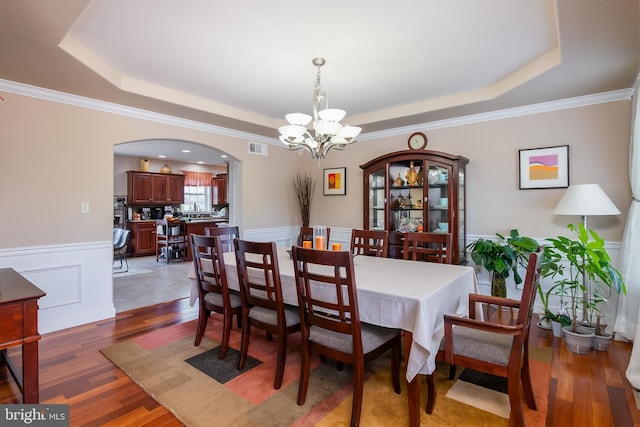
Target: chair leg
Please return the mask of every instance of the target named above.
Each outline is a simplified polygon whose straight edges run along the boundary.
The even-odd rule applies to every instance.
[[[391,356],[391,368],[392,382],[393,388],[396,394],[401,394],[400,376],[401,354],[401,346],[400,339],[398,339],[398,343],[392,347]]]
[[[210,311],[206,309],[201,305],[199,311],[198,322],[195,340],[194,346],[199,346],[205,331],[208,319],[210,316]]]
[[[282,385],[287,352],[287,336],[286,331],[280,331],[277,338],[277,359],[276,374],[274,384],[274,389],[280,389]]]
[[[533,410],[537,410],[537,408],[533,391],[530,373],[528,359],[528,346],[525,346],[525,352],[523,365],[521,369],[521,374],[520,376],[524,393],[525,400],[529,408]]]
[[[455,365],[450,365],[449,368],[449,380],[454,380],[457,372],[457,366]]]
[[[232,314],[230,310],[225,310],[225,312],[223,315],[223,324],[222,347],[219,355],[219,359],[222,360],[226,357],[229,345],[230,335],[232,324],[233,319],[232,318]]]
[[[240,353],[240,357],[237,369],[242,371],[245,367],[248,351],[250,336],[250,331],[251,325],[249,321],[248,316],[243,315],[243,322],[244,326],[242,329],[241,348]]]
[[[300,373],[299,386],[297,399],[297,403],[300,407],[305,404],[307,391],[309,382],[310,370],[310,357],[308,345],[307,343],[303,342],[300,349],[301,353]]]
[[[520,376],[509,373],[507,378],[509,399],[511,412],[510,413],[510,417],[509,426],[525,426],[524,414],[522,406]]]
[[[359,426],[362,404],[363,397],[364,375],[364,367],[362,363],[355,362],[354,367],[353,392],[352,412],[351,413],[351,421],[350,426],[352,427]]]

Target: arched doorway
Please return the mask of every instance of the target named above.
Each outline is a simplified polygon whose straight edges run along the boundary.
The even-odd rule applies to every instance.
[[[215,148],[194,142],[164,139],[125,142],[114,146],[114,214],[118,198],[127,197],[127,171],[141,171],[140,159],[148,160],[149,172],[160,172],[163,167],[169,167],[173,174],[180,174],[185,171],[208,173],[213,176],[226,174],[227,182],[227,203],[222,205],[198,203],[198,215],[205,215],[215,212],[223,207],[227,209],[229,223],[238,224],[237,194],[238,172],[239,162],[228,154]],[[187,297],[189,293],[189,282],[186,278],[190,263],[156,262],[154,244],[153,253],[144,254],[129,259],[130,271],[124,274],[116,273],[113,277],[113,294],[114,304],[117,312]],[[179,205],[178,210],[186,216],[191,214],[190,205],[185,204]],[[124,212],[120,226],[128,228],[129,212]],[[135,210],[140,211],[143,206],[136,205]],[[154,227],[152,222],[149,227]]]

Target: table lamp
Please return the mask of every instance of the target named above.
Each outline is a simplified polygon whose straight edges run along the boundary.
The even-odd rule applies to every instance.
[[[558,203],[553,212],[556,215],[572,215],[581,216],[582,225],[587,229],[587,217],[595,215],[617,215],[621,213],[619,210],[598,184],[579,184],[577,185],[570,185]]]

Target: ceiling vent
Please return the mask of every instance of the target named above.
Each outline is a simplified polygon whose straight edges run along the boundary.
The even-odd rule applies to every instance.
[[[268,154],[268,148],[266,144],[248,141],[248,149],[249,153],[254,154],[265,156],[269,155]]]

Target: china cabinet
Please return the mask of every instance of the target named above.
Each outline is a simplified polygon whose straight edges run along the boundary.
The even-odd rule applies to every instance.
[[[401,257],[404,232],[423,231],[439,233],[452,232],[453,244],[452,257],[453,263],[466,263],[465,175],[468,159],[462,156],[428,150],[406,150],[383,155],[360,166],[363,170],[364,187],[364,219],[363,228],[368,229],[382,229],[390,231],[389,257]]]

